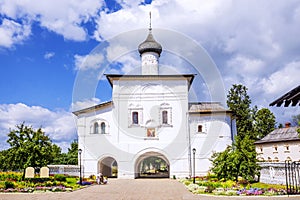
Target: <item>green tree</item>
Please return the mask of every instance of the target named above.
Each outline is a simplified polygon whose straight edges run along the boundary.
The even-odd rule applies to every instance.
[[[300,124],[300,114],[296,115],[293,115],[292,118],[292,122],[294,126],[299,126]]]
[[[8,150],[8,156],[6,156],[6,160],[10,165],[10,170],[20,170],[30,166],[36,168],[44,166],[52,162],[55,157],[60,153],[60,149],[57,145],[53,144],[48,136],[43,132],[41,128],[35,130],[31,127],[27,127],[24,123],[16,126],[16,129],[9,132],[7,141],[11,146]]]
[[[275,117],[269,116],[267,115],[274,115],[265,109],[258,110],[255,105],[252,109],[250,106],[251,102],[250,98],[247,93],[247,88],[242,85],[234,85],[229,91],[227,102],[228,106],[233,112],[236,118],[237,134],[233,143],[231,147],[230,145],[224,152],[214,154],[212,157],[212,171],[220,178],[233,180],[237,180],[239,176],[251,181],[258,173],[259,167],[257,164],[256,153],[255,149],[254,142],[260,134],[265,134],[269,131],[266,127],[274,127],[275,123]],[[267,122],[266,126],[261,127],[261,124]]]
[[[254,140],[248,135],[246,135],[242,140],[240,137],[236,137],[235,143],[232,145],[234,146],[233,151],[233,156],[234,160],[233,162],[236,170],[238,170],[233,174],[235,175],[235,179],[233,180],[238,180],[239,175],[240,176],[245,179],[250,181],[254,181],[255,175],[258,175],[259,171],[259,165],[257,164],[258,160],[256,158],[257,154],[255,149]]]
[[[247,93],[248,89],[244,86],[240,84],[236,85],[232,85],[234,86],[229,90],[229,92],[227,96],[227,105],[231,111],[235,114],[236,120],[237,131],[237,135],[241,137],[242,138],[246,136],[247,134],[251,134],[253,133],[253,129],[251,117],[252,117],[251,113],[252,111],[250,107],[251,102],[250,98]]]
[[[78,143],[75,139],[71,144],[71,146],[72,147],[68,148],[68,155],[67,153],[68,157],[67,155],[68,159],[68,164],[73,165],[77,165],[78,163]]]
[[[211,158],[212,164],[212,172],[217,175],[218,179],[229,180],[233,180],[237,181],[239,176],[249,181],[253,181],[255,177],[259,172],[259,166],[255,163],[257,163],[254,141],[250,139],[250,138],[247,134],[241,141],[238,136],[232,146],[228,146],[223,152],[214,153]]]
[[[77,165],[78,163],[78,142],[75,140],[71,143],[70,148],[68,148],[68,152],[66,153],[61,153],[53,160],[52,164],[59,164],[64,165],[62,164],[69,165]]]
[[[263,108],[259,110],[254,114],[254,130],[256,134],[256,139],[261,139],[275,129],[275,126],[276,122],[274,114],[268,109],[267,108]]]
[[[233,151],[231,146],[229,146],[222,152],[214,152],[211,158],[212,164],[212,172],[217,175],[218,179],[221,180],[221,179],[228,180],[234,180],[234,176],[235,177],[232,173],[234,173],[233,166],[234,168],[233,157]]]

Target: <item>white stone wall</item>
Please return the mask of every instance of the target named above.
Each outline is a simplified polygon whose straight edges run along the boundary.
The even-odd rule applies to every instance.
[[[273,163],[265,162],[261,162],[257,164],[259,164],[261,168],[260,173],[260,182],[270,184],[279,184],[284,185],[286,184],[285,167],[285,163]]]
[[[220,152],[225,150],[228,145],[232,145],[231,127],[233,123],[229,114],[228,115],[224,114],[213,114],[215,115],[207,114],[194,114],[190,116],[190,120],[189,124],[191,137],[191,149],[196,148],[196,155],[195,153],[196,161],[196,175],[206,175],[209,170],[211,166],[210,158],[211,158],[213,152]],[[200,124],[202,127],[202,132],[198,132],[198,127]]]
[[[212,116],[208,115],[188,115],[188,82],[184,77],[159,80],[155,79],[143,80],[138,80],[122,79],[113,81],[113,91],[112,98],[114,103],[109,106],[105,106],[99,110],[85,114],[80,114],[77,121],[79,141],[79,148],[83,149],[82,156],[82,162],[84,166],[84,177],[99,173],[100,169],[100,162],[104,159],[110,157],[116,159],[118,166],[118,178],[135,178],[135,173],[137,164],[143,155],[157,155],[162,156],[166,159],[170,166],[170,178],[174,175],[177,177],[187,177],[191,175],[190,164],[192,154],[189,150],[189,147],[197,149],[196,156],[196,175],[205,175],[208,171],[211,165],[209,159],[213,151],[223,151],[226,147],[232,143],[231,129],[232,123],[230,116],[221,114]],[[94,134],[92,126],[95,121],[105,121],[107,130],[105,134]],[[139,113],[139,125],[132,124],[131,114],[133,110]],[[168,110],[168,124],[162,124],[162,118],[161,114],[162,108]],[[156,137],[147,137],[147,130],[150,128],[155,129]],[[196,127],[199,123],[203,124],[204,130],[200,133],[196,132]]]
[[[257,159],[261,160],[275,162],[283,162],[289,158],[293,161],[300,161],[300,141],[287,141],[285,142],[277,142],[260,144],[256,144]]]

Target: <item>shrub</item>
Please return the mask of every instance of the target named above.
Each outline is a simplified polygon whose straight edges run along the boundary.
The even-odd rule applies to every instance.
[[[232,188],[236,186],[236,183],[233,181],[229,180],[225,182],[223,182],[221,183],[223,188],[226,188],[224,189],[228,188]]]
[[[66,176],[61,174],[55,174],[54,176],[54,180],[59,181],[64,181],[65,183],[66,179]]]
[[[244,179],[240,179],[242,180],[238,180],[238,184],[242,186],[242,187],[246,187],[249,183],[248,180]]]
[[[187,186],[191,184],[191,181],[187,180],[186,179],[183,183]]]
[[[19,172],[0,172],[0,181],[12,180],[15,181],[21,181],[22,179],[23,173]]]
[[[11,188],[15,188],[15,184],[13,182],[9,181],[5,181],[4,183],[5,189]]]

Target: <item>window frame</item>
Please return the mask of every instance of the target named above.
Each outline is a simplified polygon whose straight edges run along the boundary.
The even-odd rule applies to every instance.
[[[106,134],[106,123],[102,121],[100,125],[100,128],[101,132],[99,133],[103,134]]]
[[[132,125],[138,125],[139,123],[139,113],[136,111],[132,111],[131,116]]]
[[[159,116],[160,126],[166,127],[170,127],[174,126],[172,124],[172,108],[170,104],[166,103],[161,103],[163,104],[160,104],[159,112]],[[165,117],[168,120],[166,121],[165,122]],[[163,113],[166,113],[166,116],[164,116],[165,114]]]
[[[95,119],[90,122],[90,134],[109,134],[109,126],[108,122],[104,119],[98,119],[100,118],[96,119]],[[104,126],[101,124],[104,124],[105,128],[104,127],[104,132],[102,131],[103,127],[101,127],[101,125]]]
[[[97,121],[93,123],[93,134],[99,134],[99,125]]]

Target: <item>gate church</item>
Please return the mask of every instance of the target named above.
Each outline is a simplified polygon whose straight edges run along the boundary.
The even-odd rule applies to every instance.
[[[120,178],[133,178],[157,176],[164,177],[187,177],[192,175],[192,166],[194,155],[196,165],[195,174],[199,176],[207,173],[211,165],[209,159],[213,152],[223,151],[227,146],[232,144],[235,127],[235,123],[231,111],[227,110],[218,103],[212,102],[203,102],[189,103],[188,94],[194,78],[195,74],[185,74],[159,75],[159,58],[163,47],[154,39],[150,27],[147,39],[138,46],[142,64],[141,75],[121,75],[111,74],[106,76],[112,88],[112,101],[102,103],[92,107],[73,112],[77,117],[78,140],[79,146],[82,151],[81,158],[85,177],[101,172],[106,177],[116,176]]]

